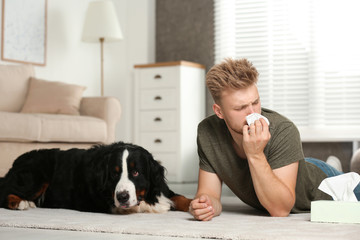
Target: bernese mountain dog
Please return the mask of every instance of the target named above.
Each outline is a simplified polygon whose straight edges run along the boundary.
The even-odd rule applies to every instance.
[[[15,160],[12,167],[4,178],[0,178],[0,207],[22,210],[35,207],[52,208],[62,208],[92,212],[124,214],[142,212],[162,213],[171,210],[187,211],[191,200],[170,190],[165,179],[165,168],[159,164],[147,150],[139,146],[128,143],[119,142],[107,145],[97,145],[89,149],[80,149],[74,148],[69,150],[51,149],[34,150],[23,154]]]

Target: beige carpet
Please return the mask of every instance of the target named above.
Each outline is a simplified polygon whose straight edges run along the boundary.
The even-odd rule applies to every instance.
[[[100,232],[145,235],[161,236],[224,239],[289,239],[293,240],[300,239],[352,239],[358,239],[360,234],[360,224],[342,224],[320,223],[310,222],[310,214],[295,214],[285,218],[275,218],[269,217],[247,206],[234,197],[223,197],[224,210],[221,216],[215,218],[209,222],[200,222],[193,220],[191,216],[187,213],[179,212],[171,212],[164,214],[147,214],[117,215],[89,213],[60,209],[44,209],[38,208],[25,211],[13,211],[5,209],[0,209],[0,227],[8,227],[31,228],[61,230],[93,232]]]

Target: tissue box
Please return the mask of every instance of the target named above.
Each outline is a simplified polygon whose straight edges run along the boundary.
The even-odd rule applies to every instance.
[[[343,223],[360,223],[360,202],[333,201],[331,200],[321,200],[317,201],[311,201],[311,222],[322,222]]]

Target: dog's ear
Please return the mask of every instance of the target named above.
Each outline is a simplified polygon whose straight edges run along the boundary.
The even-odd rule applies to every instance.
[[[150,161],[150,180],[154,187],[160,187],[165,181],[165,171],[166,169],[157,161],[152,158]]]
[[[164,189],[165,188],[167,187],[166,183],[165,174],[165,168],[161,165],[160,165],[158,161],[154,160],[152,156],[147,160],[148,166],[148,173],[149,187],[146,196],[146,201],[153,204],[153,203],[157,202],[157,197],[160,196]]]

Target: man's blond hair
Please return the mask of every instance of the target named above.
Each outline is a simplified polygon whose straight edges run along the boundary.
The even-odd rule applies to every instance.
[[[240,59],[236,60],[228,58],[222,62],[213,66],[206,75],[206,84],[215,102],[218,103],[220,100],[222,91],[223,91],[229,88],[236,89],[243,89],[257,83],[258,78],[259,74],[258,72],[251,62],[246,59]]]

